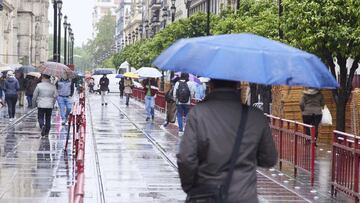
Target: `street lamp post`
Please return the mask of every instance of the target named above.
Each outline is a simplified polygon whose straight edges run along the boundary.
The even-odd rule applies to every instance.
[[[166,26],[167,21],[168,13],[167,14],[168,10],[167,7],[165,7],[162,9],[163,13],[162,15],[163,21],[163,28],[167,27]]]
[[[68,43],[67,50],[68,48],[67,52],[67,56],[68,64],[70,64],[70,50],[71,40],[72,30],[71,25],[72,24],[68,23],[68,41],[67,45]]]
[[[72,41],[71,46],[71,64],[74,64],[73,57],[74,59],[74,51],[73,53],[74,49],[74,34],[72,34],[71,39],[71,43]]]
[[[64,24],[63,22],[64,30],[64,64],[67,65],[67,25],[68,27],[67,21],[67,17],[65,14],[64,19]]]
[[[58,50],[58,61],[60,64],[61,60],[61,28],[62,24],[61,22],[62,14],[61,10],[62,6],[62,2],[61,0],[59,4],[58,2],[59,13],[58,14],[58,46],[57,44],[58,48],[57,46]]]
[[[206,33],[208,37],[210,34],[210,0],[207,0],[207,22]]]
[[[53,3],[54,17],[53,35],[53,61],[56,62],[57,60],[57,9],[58,11],[57,6],[58,1],[57,0],[53,0],[52,3]]]
[[[172,13],[171,20],[173,23],[175,20],[175,16],[176,12],[175,1],[177,0],[171,0],[172,5],[170,9],[171,9],[171,15]]]
[[[191,17],[190,16],[190,9],[192,0],[185,0],[184,2],[186,6],[187,10],[187,18]]]
[[[148,25],[149,21],[147,20],[145,20],[145,37],[148,38],[148,37],[149,23]]]

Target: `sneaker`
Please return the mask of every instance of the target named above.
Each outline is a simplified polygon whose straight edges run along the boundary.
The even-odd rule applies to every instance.
[[[147,116],[146,121],[149,121],[151,119],[148,117]]]
[[[66,125],[66,121],[64,121],[63,120],[62,125]]]
[[[104,106],[104,103],[102,103],[102,106]]]
[[[105,103],[105,105],[108,105],[108,103]]]

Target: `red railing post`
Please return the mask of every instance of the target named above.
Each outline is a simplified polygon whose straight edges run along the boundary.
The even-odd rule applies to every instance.
[[[314,186],[315,166],[315,152],[316,154],[315,147],[316,142],[315,138],[316,130],[314,126],[312,126],[311,129],[311,161],[310,159],[311,163],[311,167],[310,171],[311,175],[311,184],[312,188]]]
[[[295,123],[295,127],[294,125],[295,129],[292,132],[294,136],[294,177],[297,177],[297,173],[298,161],[298,134],[297,136],[298,125],[296,121]]]
[[[335,181],[335,176],[336,170],[335,170],[337,163],[337,157],[336,159],[337,150],[335,144],[337,141],[337,135],[334,131],[333,133],[332,146],[333,151],[332,149],[332,171],[331,175],[332,174],[331,178],[332,182],[331,187],[331,194],[332,196],[336,195],[335,190],[334,184],[336,180]]]
[[[279,166],[280,170],[282,170],[282,166],[283,152],[283,120],[281,119],[280,118],[279,134],[279,152],[278,150],[279,156]]]
[[[354,187],[354,191],[356,195],[355,196],[355,202],[358,202],[359,200],[359,196],[358,198],[359,192],[359,152],[358,154],[359,146],[359,138],[355,136],[354,139],[354,149],[353,154],[355,161],[355,163],[353,167],[354,173],[354,183],[353,181]]]

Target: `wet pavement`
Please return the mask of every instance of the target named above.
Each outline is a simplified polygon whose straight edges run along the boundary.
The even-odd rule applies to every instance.
[[[92,122],[97,154],[99,159],[98,164],[100,173],[102,178],[102,193],[106,202],[128,202],[130,196],[134,202],[175,202],[185,200],[185,195],[181,190],[177,173],[175,157],[177,146],[180,140],[176,125],[171,125],[165,129],[161,127],[165,117],[161,112],[156,112],[156,117],[154,122],[145,122],[146,115],[143,104],[139,102],[132,100],[129,107],[125,106],[124,101],[114,94],[108,97],[110,101],[108,106],[101,106],[100,97],[96,95],[92,95],[89,99],[89,108],[91,111]],[[306,177],[302,175],[305,183],[298,181],[282,172],[275,169],[267,170],[259,169],[258,174],[258,191],[261,202],[338,202],[331,198],[327,190],[317,190],[306,184]],[[325,184],[329,183],[327,179]]]
[[[165,129],[161,127],[165,117],[164,113],[156,112],[155,122],[147,122],[143,103],[132,100],[129,107],[125,106],[124,101],[115,95],[109,95],[109,105],[101,106],[99,95],[89,95],[87,102],[87,119],[85,157],[85,191],[84,202],[128,202],[141,203],[146,202],[169,203],[184,202],[185,194],[181,189],[176,166],[176,160],[175,156],[180,139],[176,125],[170,125]],[[64,153],[67,126],[61,126],[60,117],[55,109],[53,115],[52,129],[48,138],[41,138],[36,122],[37,111],[24,108],[18,109],[15,122],[10,123],[6,117],[6,109],[2,108],[0,112],[0,161],[0,202],[68,202],[68,187],[74,183],[74,162],[70,152]],[[329,187],[331,169],[330,165],[331,151],[329,147],[321,144],[317,149],[315,188],[310,187],[309,178],[306,174],[300,173],[296,180],[290,176],[292,172],[291,168],[285,166],[283,172],[276,169],[265,170],[258,169],[258,190],[260,202],[349,202],[341,194],[336,200],[330,198]]]
[[[72,181],[71,155],[63,153],[66,129],[61,126],[58,114],[54,111],[52,118],[52,125],[49,137],[40,137],[40,129],[37,125],[37,111],[24,108],[17,109],[16,116],[17,120],[11,123],[5,118],[1,119],[0,155],[0,202],[4,203],[41,202],[67,202],[68,196],[68,186]],[[0,112],[0,118],[6,115],[2,108]]]

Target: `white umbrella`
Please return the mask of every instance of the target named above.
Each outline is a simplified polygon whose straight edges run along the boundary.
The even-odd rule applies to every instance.
[[[210,81],[210,78],[204,77],[199,77],[200,82],[205,83]]]
[[[14,68],[13,68],[7,65],[1,65],[0,68],[0,72],[9,71],[13,71],[16,69]]]
[[[143,67],[138,70],[137,71],[137,75],[138,73],[140,77],[153,78],[157,78],[162,77],[162,75],[160,71],[158,69],[150,67]]]
[[[39,78],[41,77],[41,73],[37,72],[30,72],[28,73],[27,74],[27,75]]]

